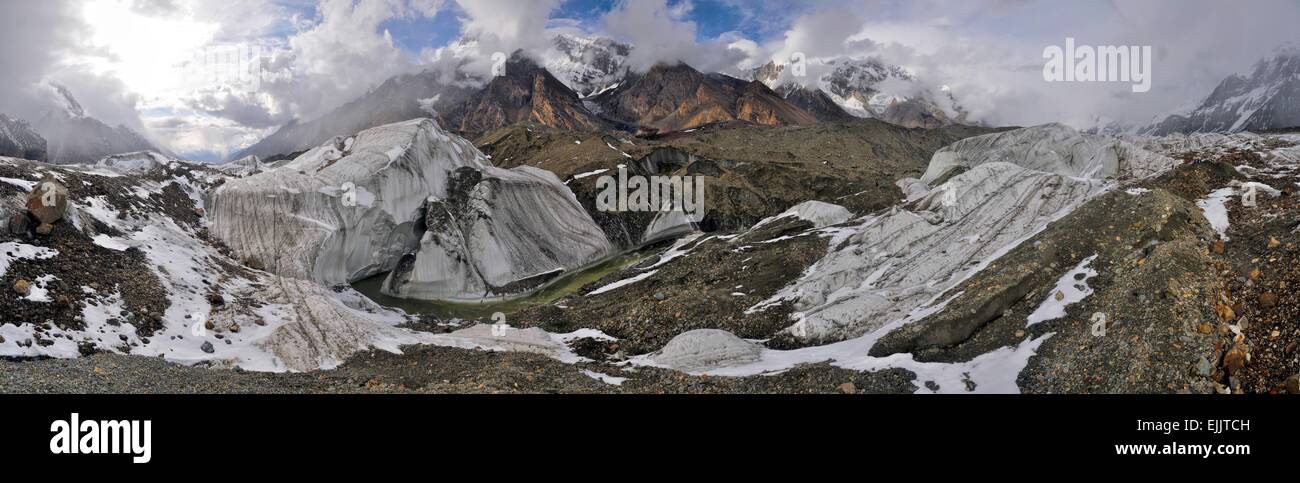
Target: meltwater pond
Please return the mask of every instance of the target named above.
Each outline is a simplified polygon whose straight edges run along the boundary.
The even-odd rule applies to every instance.
[[[496,312],[509,314],[529,307],[553,303],[557,300],[578,290],[584,286],[633,265],[656,254],[660,250],[642,250],[621,255],[561,276],[528,295],[507,300],[489,299],[478,302],[423,301],[393,297],[382,293],[381,287],[388,274],[382,274],[355,283],[351,286],[378,304],[403,310],[410,314],[430,315],[442,319],[474,319],[489,318]]]

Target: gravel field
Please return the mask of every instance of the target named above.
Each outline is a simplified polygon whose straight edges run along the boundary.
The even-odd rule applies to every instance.
[[[692,376],[673,371],[645,368],[624,371],[609,365],[584,364],[568,365],[537,354],[494,352],[423,346],[405,348],[405,355],[376,351],[362,352],[335,370],[304,373],[265,373],[183,366],[155,358],[102,354],[75,359],[0,360],[0,393],[191,393],[195,394],[254,393],[591,393],[897,393],[914,391],[913,375],[903,369],[864,374],[823,364],[803,366],[776,375],[735,378]],[[584,371],[626,378],[620,386],[602,382]]]

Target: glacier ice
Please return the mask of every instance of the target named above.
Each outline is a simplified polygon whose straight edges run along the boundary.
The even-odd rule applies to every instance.
[[[964,139],[937,151],[921,181],[929,184],[980,164],[992,162],[1006,162],[1031,170],[1092,179],[1115,178],[1125,179],[1145,177],[1172,167],[1176,163],[1171,159],[1152,152],[1120,138],[1080,133],[1065,125],[1054,123]]]
[[[839,205],[818,201],[808,201],[799,204],[777,215],[759,221],[752,228],[756,228],[781,219],[791,217],[812,223],[814,228],[822,228],[846,222],[852,218],[852,212]]]
[[[936,152],[924,177],[900,182],[910,202],[865,219],[825,257],[808,269],[800,279],[750,310],[760,310],[782,301],[792,301],[800,322],[789,329],[794,336],[814,341],[832,341],[864,335],[904,318],[915,310],[935,304],[947,291],[1082,204],[1113,186],[1110,180],[1146,177],[1175,165],[1175,160],[1114,138],[1082,134],[1057,123],[965,139]]]
[[[699,329],[680,334],[668,342],[661,350],[649,355],[646,359],[655,365],[688,372],[699,372],[758,361],[763,349],[758,345],[742,339],[724,330],[710,329]]]
[[[391,271],[384,290],[395,295],[425,299],[468,300],[520,293],[559,273],[593,263],[612,254],[613,248],[573,195],[552,173],[526,167],[507,170],[494,167],[469,141],[445,132],[432,119],[419,119],[367,129],[353,136],[336,138],[283,165],[249,177],[231,180],[211,194],[211,232],[240,256],[280,275],[311,280],[327,285],[344,284]]]

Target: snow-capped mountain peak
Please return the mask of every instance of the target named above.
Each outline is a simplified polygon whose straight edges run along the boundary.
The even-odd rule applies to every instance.
[[[810,97],[812,91],[818,91],[843,110],[855,117],[873,118],[908,127],[936,127],[960,121],[962,114],[950,92],[933,92],[917,80],[913,73],[901,66],[892,65],[873,58],[856,59],[844,58],[809,59],[808,73],[816,80],[796,79],[793,71],[785,64],[773,61],[745,72],[748,77],[761,82],[789,97],[792,93]],[[951,105],[953,113],[940,105]]]
[[[553,38],[554,48],[547,56],[544,67],[563,83],[582,97],[588,97],[596,93],[607,90],[612,86],[621,82],[627,73],[626,60],[631,51],[632,47],[604,37],[588,37],[564,33]]]

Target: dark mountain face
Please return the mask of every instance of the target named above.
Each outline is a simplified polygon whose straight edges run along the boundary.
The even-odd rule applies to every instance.
[[[0,113],[0,156],[14,157],[45,162],[47,158],[47,142],[27,123],[21,120],[11,119]]]
[[[36,128],[47,141],[47,160],[52,163],[61,164],[92,163],[108,155],[141,151],[154,151],[158,150],[150,142],[134,131],[124,126],[110,127],[96,119],[88,117],[73,117],[60,113],[51,113],[37,123]]]
[[[432,73],[397,77],[316,121],[290,123],[257,144],[235,155],[234,159],[254,154],[264,159],[286,153],[299,152],[339,136],[381,125],[421,117],[436,117],[445,128],[472,137],[522,122],[576,131],[621,130],[681,131],[711,125],[738,122],[775,126],[800,125],[851,120],[856,114],[838,103],[844,101],[818,89],[787,82],[772,90],[773,82],[759,82],[780,75],[782,67],[772,62],[753,76],[759,81],[747,81],[721,74],[704,74],[684,63],[658,65],[644,73],[628,73],[622,64],[631,47],[608,40],[560,36],[555,43],[563,55],[550,61],[545,69],[519,52],[508,60],[503,75],[490,79],[481,89],[448,85]],[[935,127],[951,123],[931,104],[913,105],[915,101],[904,101],[873,116],[909,127]],[[853,87],[858,83],[876,80],[896,73],[880,67],[876,71],[842,68],[837,84],[850,97],[865,95]],[[595,94],[584,98],[575,88]]]
[[[778,87],[775,91],[791,104],[808,112],[822,122],[833,122],[854,119],[854,117],[842,108],[822,90],[809,88],[795,84],[788,84]]]
[[[741,120],[768,125],[793,125],[817,123],[818,119],[812,114],[791,104],[759,81],[749,82],[719,74],[705,75],[685,64],[658,65],[643,74],[633,75],[620,87],[591,99],[604,114],[623,123],[665,131],[685,130],[713,123]]]
[[[464,103],[444,114],[443,119],[448,128],[470,135],[482,134],[521,122],[532,122],[552,127],[577,131],[589,131],[605,129],[610,126],[587,108],[576,93],[531,60],[520,54],[516,54],[506,63],[504,75],[494,77],[485,88],[471,95]]]
[[[365,95],[334,110],[318,119],[308,122],[291,122],[256,144],[234,155],[235,160],[253,154],[265,159],[279,155],[302,151],[319,145],[336,136],[344,136],[377,126],[423,117],[434,117],[439,113],[452,109],[470,96],[473,90],[453,82],[445,82],[440,73],[427,71],[418,74],[404,75],[390,79]]]
[[[1292,50],[1258,62],[1249,77],[1235,75],[1227,78],[1193,111],[1185,115],[1172,115],[1146,129],[1144,133],[1159,135],[1172,133],[1262,131],[1300,126],[1300,51]]]

